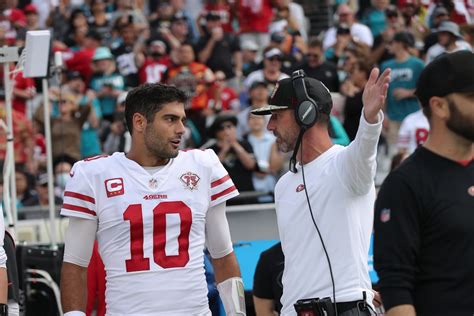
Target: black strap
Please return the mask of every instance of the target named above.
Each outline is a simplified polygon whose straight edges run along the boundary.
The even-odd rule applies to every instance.
[[[0,316],[8,316],[8,305],[6,304],[0,304]]]
[[[302,138],[306,130],[304,129],[300,129],[300,132],[296,142],[292,157],[291,158],[289,162],[289,170],[293,173],[297,173],[296,164],[296,156],[301,143]]]
[[[309,98],[307,92],[306,87],[303,80],[304,80],[304,72],[302,73],[297,73],[295,72],[292,79],[293,83],[294,90],[298,103],[298,105]]]
[[[338,312],[338,314],[341,314],[347,311],[351,310],[355,308],[359,308],[359,305],[360,301],[354,301],[350,302],[346,302],[336,303]]]

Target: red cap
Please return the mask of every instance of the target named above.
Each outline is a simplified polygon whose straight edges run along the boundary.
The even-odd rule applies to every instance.
[[[21,26],[26,26],[26,17],[22,10],[14,8],[15,9],[11,9],[10,16],[9,16],[11,23],[17,24]]]
[[[37,8],[34,4],[31,4],[27,5],[24,9],[25,14],[33,13],[34,14],[38,14],[38,12]]]
[[[398,0],[398,7],[401,8],[408,5],[414,5],[412,6],[416,5],[416,1],[414,0]]]

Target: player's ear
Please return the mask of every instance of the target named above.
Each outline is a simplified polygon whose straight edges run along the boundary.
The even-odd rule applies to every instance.
[[[142,114],[138,113],[134,113],[133,116],[133,127],[134,131],[140,132],[140,133],[144,131],[146,127],[147,121],[145,117]]]
[[[440,118],[444,120],[449,118],[449,108],[447,100],[444,98],[435,96],[430,99],[429,104],[430,107],[433,115]]]

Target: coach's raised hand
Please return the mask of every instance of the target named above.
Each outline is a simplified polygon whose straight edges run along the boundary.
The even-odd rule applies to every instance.
[[[379,72],[380,72],[378,68],[374,68],[371,72],[369,79],[366,84],[364,90],[363,94],[364,116],[367,122],[372,124],[377,123],[378,119],[378,113],[382,108],[386,98],[389,83],[390,79],[390,69],[385,70],[379,78]]]

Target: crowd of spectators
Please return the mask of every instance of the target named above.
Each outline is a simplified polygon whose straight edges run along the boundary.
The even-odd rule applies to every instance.
[[[128,90],[144,83],[164,83],[176,85],[189,95],[187,131],[183,148],[213,148],[231,175],[239,190],[271,193],[278,177],[287,167],[288,158],[276,149],[274,136],[265,129],[266,119],[249,115],[250,110],[265,105],[278,80],[288,77],[295,69],[303,69],[307,75],[323,82],[333,95],[335,106],[329,130],[334,143],[345,145],[355,138],[362,109],[362,91],[373,66],[392,69],[392,77],[385,110],[384,134],[389,154],[410,153],[426,139],[428,126],[420,111],[414,92],[417,79],[425,65],[441,54],[462,50],[471,50],[474,43],[473,7],[471,2],[462,0],[405,0],[339,1],[331,5],[334,15],[327,30],[315,35],[301,4],[288,0],[204,0],[200,1],[168,0],[5,0],[0,6],[0,45],[24,47],[27,31],[49,29],[52,34],[52,52],[61,52],[65,67],[50,79],[51,123],[56,195],[61,196],[70,168],[75,161],[99,155],[129,150],[130,136],[124,125],[124,103]],[[39,80],[27,78],[20,72],[13,75],[13,113],[18,206],[42,205],[46,203],[44,168],[46,151],[43,123],[42,87]],[[0,133],[0,161],[5,160],[6,134],[2,129]],[[0,119],[5,117],[5,90],[0,95]],[[261,197],[261,201],[272,201],[270,195]],[[2,72],[0,88],[4,88]]]

